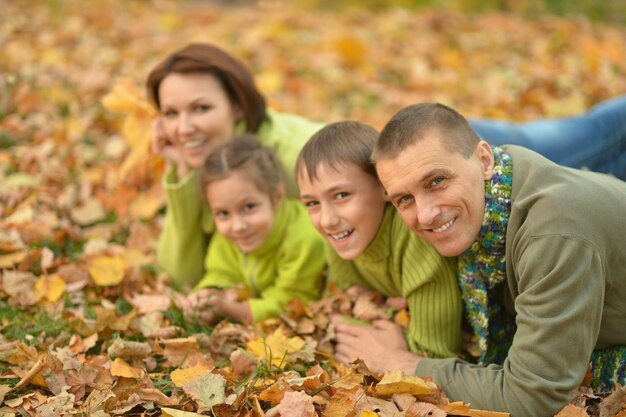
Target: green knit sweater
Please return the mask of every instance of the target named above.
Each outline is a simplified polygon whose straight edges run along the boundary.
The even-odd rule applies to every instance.
[[[206,259],[207,272],[196,288],[212,287],[227,288],[243,283],[254,295],[249,300],[252,318],[255,323],[268,318],[278,316],[283,310],[284,305],[291,299],[311,300],[319,297],[323,284],[323,271],[326,263],[323,254],[323,239],[312,226],[305,208],[298,200],[286,199],[277,210],[274,225],[267,239],[257,251],[243,254],[238,247],[216,232],[211,240]]]
[[[411,352],[425,352],[432,357],[449,357],[457,355],[461,348],[461,325],[462,303],[456,280],[456,258],[444,258],[432,247],[413,234],[404,224],[394,208],[389,204],[385,210],[382,222],[373,241],[369,245],[364,253],[353,261],[347,261],[340,258],[332,248],[326,247],[328,263],[329,279],[333,281],[342,289],[357,285],[375,290],[389,297],[401,296],[407,299],[410,316],[410,321],[406,337]]]
[[[191,288],[202,278],[205,272],[203,260],[207,252],[208,243],[215,229],[214,222],[207,205],[200,196],[196,170],[192,171],[185,178],[177,179],[174,170],[170,169],[164,175],[162,184],[167,200],[167,210],[157,249],[157,258],[160,265],[172,278],[174,287],[180,288]],[[299,197],[294,173],[297,156],[304,143],[324,125],[293,115],[269,111],[267,121],[262,124],[257,134],[261,143],[273,149],[283,164],[287,177],[288,197]],[[244,126],[238,125],[237,130],[242,131]]]
[[[531,151],[517,146],[503,146],[512,159],[513,171],[511,210],[506,235],[506,286],[498,301],[516,320],[517,329],[507,357],[502,365],[477,366],[455,359],[423,359],[415,370],[419,376],[431,376],[444,387],[449,400],[470,402],[473,408],[511,412],[511,417],[532,417],[551,416],[570,401],[572,392],[582,382],[593,350],[626,345],[626,221],[626,182],[605,175],[562,167]]]

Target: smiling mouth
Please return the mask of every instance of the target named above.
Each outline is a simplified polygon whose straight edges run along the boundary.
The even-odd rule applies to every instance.
[[[334,234],[329,234],[330,237],[334,240],[340,241],[344,240],[348,237],[353,233],[354,229],[348,229],[350,230],[345,230],[341,232]]]
[[[184,143],[184,148],[187,149],[192,149],[200,147],[204,145],[206,141],[203,139],[197,139],[199,140],[194,140]]]
[[[456,221],[456,217],[439,227],[434,229],[431,229],[432,232],[436,233],[440,233],[445,231],[450,228],[455,221]]]

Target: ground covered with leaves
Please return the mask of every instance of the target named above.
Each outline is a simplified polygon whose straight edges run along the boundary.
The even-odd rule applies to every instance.
[[[626,91],[626,29],[593,23],[582,17],[565,19],[546,16],[535,20],[500,14],[463,15],[441,10],[408,11],[403,10],[332,12],[300,10],[272,1],[231,8],[205,2],[123,2],[110,0],[21,2],[3,1],[0,34],[0,416],[216,415],[221,416],[352,416],[495,415],[471,409],[471,404],[449,403],[434,382],[398,374],[374,375],[361,363],[346,368],[332,361],[332,330],[328,325],[328,314],[337,312],[366,321],[391,315],[399,323],[407,322],[406,311],[389,312],[373,293],[351,297],[341,292],[306,307],[293,302],[285,316],[255,327],[225,322],[209,329],[192,316],[184,317],[177,307],[177,294],[168,287],[168,278],[155,264],[155,247],[165,209],[159,182],[164,162],[149,155],[149,122],[155,111],[146,103],[142,85],[149,70],[162,56],[194,40],[217,43],[249,64],[272,107],[327,122],[353,117],[379,127],[402,106],[419,101],[441,101],[468,115],[520,120],[578,114],[593,104]],[[619,388],[609,397],[582,389],[560,416],[624,416],[625,393]]]

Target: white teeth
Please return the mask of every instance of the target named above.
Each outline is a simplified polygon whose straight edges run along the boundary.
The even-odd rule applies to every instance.
[[[433,232],[438,233],[442,232],[446,230],[454,223],[455,219],[453,219],[443,225],[435,229],[432,229]]]
[[[205,141],[203,139],[199,139],[199,140],[190,141],[185,143],[184,146],[186,148],[193,148],[198,147],[204,145]]]
[[[349,236],[352,232],[354,230],[345,230],[345,231],[335,234],[331,234],[331,237],[336,240],[342,240]]]

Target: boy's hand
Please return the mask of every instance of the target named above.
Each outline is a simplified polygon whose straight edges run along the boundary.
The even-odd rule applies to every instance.
[[[374,327],[357,326],[345,323],[342,316],[333,316],[330,321],[335,327],[336,339],[337,343],[335,347],[335,359],[346,364],[350,363],[360,358],[374,372],[381,372],[396,370],[402,370],[407,375],[414,375],[416,367],[421,359],[418,355],[409,352],[404,336],[404,332],[401,327],[387,320],[378,320],[373,322]]]

